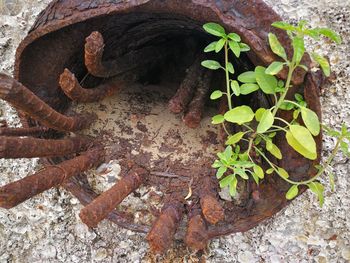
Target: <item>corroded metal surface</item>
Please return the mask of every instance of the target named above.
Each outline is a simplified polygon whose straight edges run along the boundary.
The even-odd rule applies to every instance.
[[[67,67],[71,72],[69,76],[74,76],[74,85],[78,95],[85,94],[89,101],[93,100],[97,93],[102,97],[106,95],[104,90],[85,91],[78,81],[84,80],[88,72],[92,73],[96,71],[96,76],[89,76],[88,82],[97,86],[103,81],[97,76],[110,77],[110,73],[101,60],[114,60],[118,63],[113,68],[118,68],[122,60],[115,59],[122,57],[127,50],[155,43],[165,45],[169,44],[164,39],[167,34],[187,37],[194,36],[202,41],[208,39],[200,26],[206,22],[212,21],[222,24],[228,31],[237,33],[251,48],[247,58],[255,65],[267,65],[277,59],[268,46],[267,36],[268,32],[274,32],[285,46],[290,56],[291,50],[287,36],[284,32],[271,28],[271,23],[282,19],[261,0],[240,1],[218,0],[154,0],[132,1],[104,0],[94,1],[80,0],[62,1],[57,0],[52,2],[39,16],[31,31],[18,48],[16,56],[15,73],[16,80],[0,75],[0,86],[4,91],[2,96],[18,108],[26,118],[31,126],[42,124],[59,131],[76,131],[87,127],[91,120],[83,116],[70,117],[63,115],[70,105],[70,101],[59,85],[59,77]],[[205,188],[202,184],[202,177],[210,177],[214,174],[209,161],[196,172],[192,169],[193,195],[201,206],[200,212],[190,212],[189,230],[186,240],[191,247],[203,247],[210,238],[235,232],[248,230],[276,213],[289,203],[284,196],[289,185],[278,178],[271,176],[265,179],[259,186],[247,185],[245,202],[240,205],[218,199],[217,192],[217,183],[209,180],[205,181]],[[152,249],[157,252],[163,252],[169,247],[184,212],[185,200],[176,198],[167,202],[148,236]],[[85,162],[84,167],[79,167],[56,180],[45,184],[40,182],[40,191],[62,183],[70,191],[85,205],[91,203],[97,196],[88,184],[85,177],[76,174],[90,167]],[[283,159],[278,164],[286,169],[295,181],[314,175],[313,163],[303,158],[292,150],[282,139],[277,137],[276,144],[282,149]],[[290,93],[303,92],[310,108],[320,114],[320,106],[317,91],[322,85],[322,77],[303,72],[299,70],[294,77],[294,85]],[[114,210],[107,217],[123,227],[141,232],[149,232],[150,226],[135,223]],[[106,42],[99,45],[100,54],[86,58],[86,46],[85,39],[93,32],[100,32]],[[206,94],[209,87],[205,84],[203,89],[196,92],[187,90],[187,94],[198,94],[199,100],[185,103],[193,106],[196,116],[200,116],[204,109],[204,97],[200,94]],[[140,185],[141,181],[135,183],[121,183],[117,189],[123,189],[122,194],[113,192],[118,203]],[[178,189],[167,183],[173,192],[181,193],[187,184],[180,180]],[[148,178],[143,181],[148,186],[159,186],[162,182]],[[98,219],[90,224],[94,226],[106,216],[102,209]],[[46,170],[56,175],[61,168],[54,166]],[[116,205],[115,200],[104,207],[109,211]],[[309,67],[310,59],[306,54],[302,63]],[[321,135],[317,138],[318,152],[321,148]],[[103,157],[99,156],[93,161],[94,167]],[[206,239],[196,241],[196,233]],[[287,72],[282,72],[279,77],[284,78]],[[107,87],[113,80],[109,78]],[[12,95],[6,91],[16,91]],[[49,161],[57,164],[57,159]],[[201,121],[196,119],[196,125]],[[210,82],[209,77],[205,82]],[[209,223],[208,227],[204,219]]]

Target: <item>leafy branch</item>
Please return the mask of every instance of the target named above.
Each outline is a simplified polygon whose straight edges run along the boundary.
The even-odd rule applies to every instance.
[[[293,74],[298,67],[308,71],[307,67],[301,63],[306,51],[304,38],[309,37],[318,40],[322,37],[326,37],[339,44],[341,40],[338,34],[327,28],[308,28],[306,21],[300,21],[298,25],[294,26],[284,22],[276,22],[271,25],[286,31],[291,40],[294,55],[289,59],[285,50],[275,34],[269,32],[268,39],[272,52],[282,59],[279,61],[274,61],[266,68],[258,65],[253,71],[248,71],[239,75],[236,80],[230,78],[235,72],[233,64],[229,62],[230,50],[238,59],[241,53],[250,50],[249,46],[241,41],[240,36],[234,33],[226,33],[223,27],[215,23],[208,23],[203,26],[204,30],[210,34],[219,37],[218,41],[212,42],[203,51],[220,53],[224,49],[224,67],[216,60],[204,60],[201,65],[212,70],[221,70],[225,71],[226,87],[226,92],[215,90],[210,97],[213,101],[226,95],[229,110],[223,115],[217,115],[212,118],[212,124],[222,124],[228,136],[225,151],[217,153],[218,158],[212,166],[218,170],[216,174],[222,188],[228,187],[231,196],[235,196],[237,192],[237,185],[240,180],[249,180],[250,176],[258,185],[260,180],[264,179],[265,175],[275,173],[292,186],[286,194],[286,199],[292,199],[298,195],[300,185],[304,185],[317,195],[322,207],[324,187],[317,179],[324,173],[328,173],[332,188],[334,188],[334,176],[330,171],[331,164],[338,151],[342,150],[345,155],[350,156],[349,145],[350,133],[344,124],[341,132],[322,126],[328,134],[337,138],[337,143],[331,154],[323,164],[316,167],[318,171],[316,175],[309,180],[301,181],[294,181],[290,179],[287,171],[272,162],[265,153],[268,152],[277,159],[283,159],[282,152],[273,141],[276,134],[281,132],[285,134],[285,139],[292,148],[304,157],[311,160],[316,160],[318,156],[314,137],[319,135],[321,127],[317,114],[308,107],[302,94],[294,93],[295,101],[285,99],[292,86]],[[232,101],[233,96],[247,95],[259,90],[275,99],[272,108],[260,108],[254,112],[250,106],[246,105],[234,107]],[[316,53],[312,52],[312,58],[322,69],[326,76],[330,76],[330,66],[327,59]],[[241,126],[241,131],[230,135],[224,123],[231,123]],[[291,122],[277,116],[280,110],[293,111],[293,118]],[[288,68],[288,74],[285,82],[275,77],[284,68]],[[242,141],[246,142],[249,146],[243,151],[238,144]],[[261,165],[262,159],[271,167],[265,171]],[[305,125],[299,124],[300,118]]]

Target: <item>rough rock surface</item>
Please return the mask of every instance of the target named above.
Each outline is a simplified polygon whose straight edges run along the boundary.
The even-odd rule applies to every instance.
[[[184,251],[183,247],[178,245],[163,258],[153,258],[147,254],[148,245],[144,242],[144,236],[125,230],[105,221],[96,230],[90,231],[80,220],[78,215],[81,205],[68,193],[60,189],[53,189],[9,211],[0,209],[0,262],[148,262],[156,260],[172,262],[197,262],[199,258]],[[336,177],[336,192],[332,194],[328,186],[326,193],[326,200],[323,209],[319,208],[314,196],[308,192],[293,202],[290,206],[279,213],[272,219],[252,230],[242,234],[235,234],[212,241],[207,252],[203,257],[210,262],[350,262],[350,197],[348,193],[350,189],[350,168],[348,159],[338,158],[334,170]],[[291,21],[307,19],[315,26],[328,26],[340,33],[343,38],[343,44],[323,51],[329,56],[338,77],[334,83],[325,88],[322,99],[323,103],[324,123],[337,128],[343,122],[350,123],[350,0],[310,0],[267,0],[270,5],[286,19]],[[33,0],[0,0],[0,72],[12,73],[15,48],[28,31],[36,16],[50,1],[46,0],[37,1]],[[23,160],[14,161],[0,160],[0,186],[41,168],[35,160]],[[1,118],[6,118],[12,126],[19,125],[15,112],[5,103],[0,102]],[[328,154],[335,142],[329,138],[325,138],[324,155]],[[315,49],[321,49],[323,45],[318,45]]]

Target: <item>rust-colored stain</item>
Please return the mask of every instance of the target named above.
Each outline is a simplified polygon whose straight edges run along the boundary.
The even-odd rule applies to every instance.
[[[275,21],[281,21],[280,17],[261,0],[141,0],[137,1],[105,0],[57,0],[52,2],[38,17],[33,27],[17,49],[14,78],[0,73],[0,97],[14,106],[18,110],[24,128],[8,128],[5,124],[0,127],[0,158],[45,157],[51,165],[34,174],[0,188],[0,207],[10,208],[52,187],[63,186],[79,199],[85,207],[80,214],[82,221],[93,228],[106,217],[120,226],[134,231],[148,233],[147,238],[154,253],[163,253],[172,245],[174,237],[183,218],[187,213],[187,230],[183,236],[186,244],[193,249],[204,249],[209,240],[220,235],[249,230],[264,220],[272,216],[288,204],[285,198],[285,192],[288,187],[285,182],[274,176],[267,177],[258,187],[250,180],[245,186],[241,204],[220,199],[214,170],[210,167],[212,160],[208,160],[190,171],[191,204],[184,199],[189,183],[181,178],[164,173],[162,179],[152,176],[146,161],[130,160],[130,156],[123,156],[121,162],[124,166],[123,176],[114,187],[98,196],[89,185],[83,172],[98,166],[108,158],[104,143],[87,137],[68,137],[68,132],[76,132],[89,127],[97,117],[93,114],[67,114],[72,100],[80,103],[98,101],[127,87],[129,83],[141,80],[148,76],[154,77],[162,74],[159,68],[173,67],[183,77],[166,110],[184,114],[184,125],[194,129],[199,126],[209,92],[220,83],[220,78],[200,66],[201,59],[211,58],[202,54],[203,46],[211,41],[200,26],[210,21],[222,24],[228,31],[237,33],[252,50],[235,62],[235,67],[245,71],[256,65],[267,65],[277,59],[268,46],[267,32],[274,32],[291,53],[288,37],[282,32],[269,26]],[[164,190],[165,196],[164,206],[152,226],[135,223],[132,218],[115,209],[126,197],[142,185],[151,186]],[[288,170],[294,181],[313,176],[313,163],[303,158],[292,150],[284,141],[277,137],[276,141],[284,157],[278,164]],[[297,70],[293,80],[294,85],[290,93],[303,92],[310,108],[320,114],[318,90],[322,84],[321,76]],[[251,104],[263,103],[259,97],[251,97]],[[310,59],[306,54],[302,63],[309,67]],[[322,148],[320,135],[317,139],[318,151]],[[228,106],[221,103],[218,112]],[[286,72],[281,72],[279,78],[285,78]]]

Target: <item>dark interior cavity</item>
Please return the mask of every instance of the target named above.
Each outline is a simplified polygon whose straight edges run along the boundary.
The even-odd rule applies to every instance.
[[[138,80],[144,83],[150,83],[171,82],[180,84],[183,79],[187,69],[199,54],[204,54],[203,50],[206,45],[215,40],[203,31],[202,24],[186,17],[174,14],[156,13],[130,13],[98,17],[66,27],[58,31],[45,35],[27,47],[23,52],[19,80],[58,111],[65,111],[70,101],[63,93],[58,85],[58,77],[66,67],[72,71],[85,87],[93,87],[107,80],[88,75],[84,63],[84,50],[85,38],[94,31],[98,31],[102,34],[105,41],[105,48],[103,60],[108,61],[118,60],[122,56],[130,52],[147,47],[154,47],[165,54],[160,60],[150,65]],[[241,72],[251,69],[253,65],[245,54],[238,59],[233,56],[229,60],[233,61],[237,75]],[[207,54],[206,59],[215,59],[223,63],[223,53],[217,54]],[[223,74],[219,69],[215,74],[218,79],[217,84]],[[48,61],[49,65],[40,62],[44,59]],[[216,86],[215,89],[224,88]],[[35,69],[31,68],[35,63]]]

